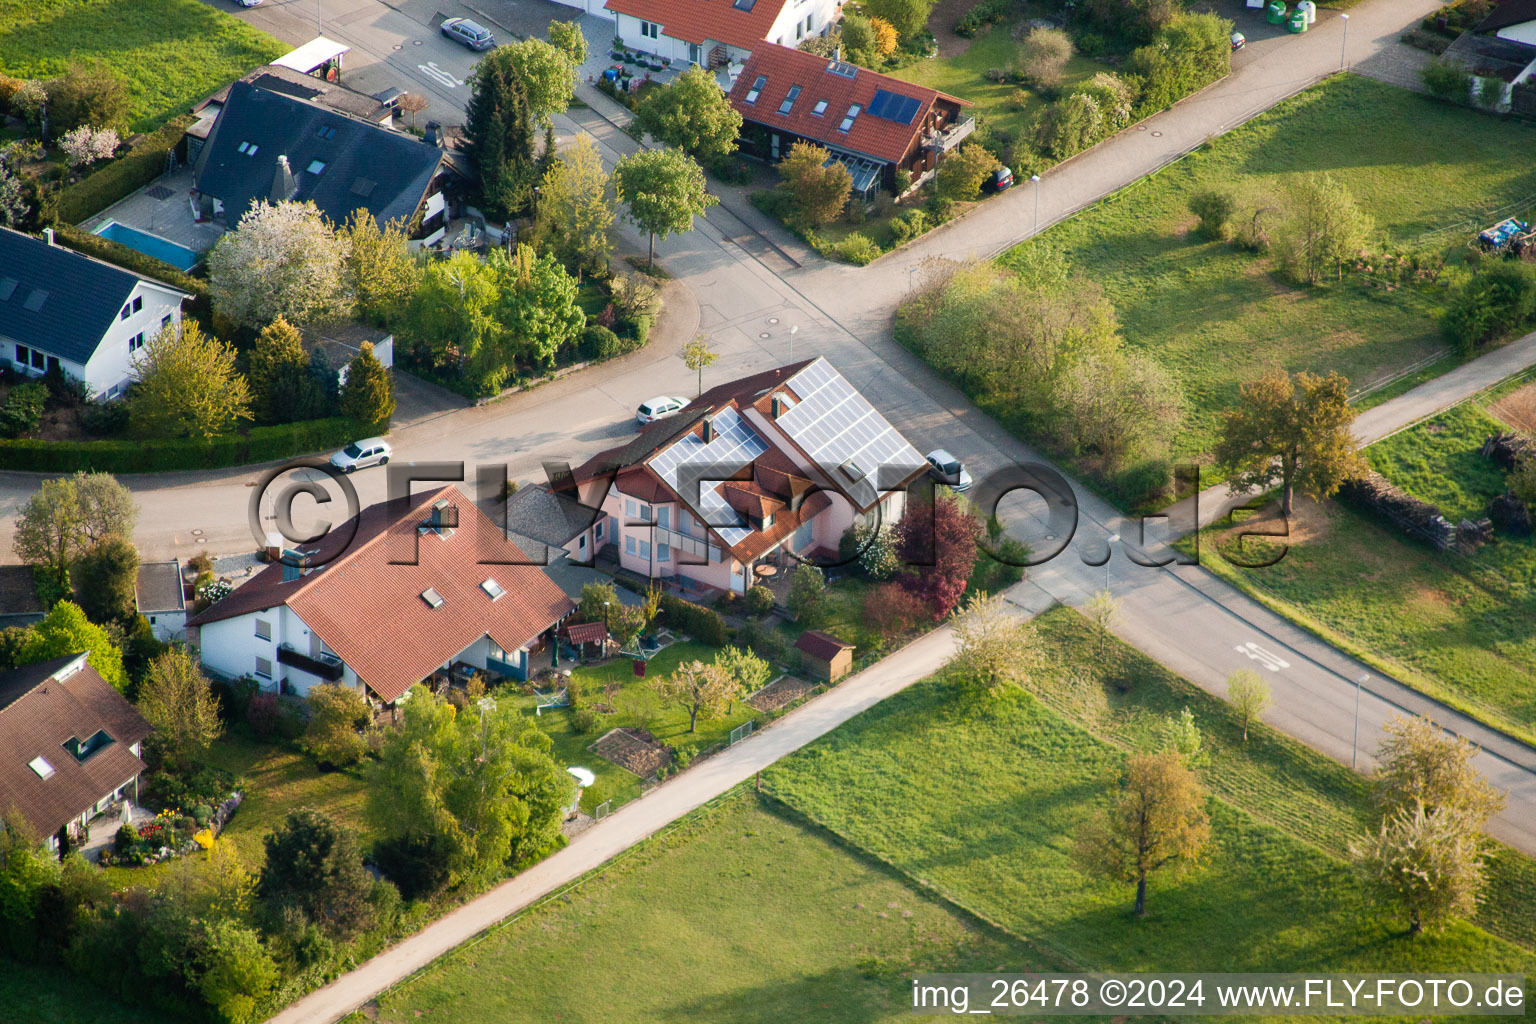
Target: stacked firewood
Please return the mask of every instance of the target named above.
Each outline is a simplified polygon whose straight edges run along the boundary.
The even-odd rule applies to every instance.
[[[1521,462],[1530,459],[1536,459],[1536,441],[1525,435],[1513,432],[1501,432],[1489,436],[1480,450],[1481,455],[1492,460],[1506,471],[1514,470]]]
[[[1340,488],[1339,497],[1362,509],[1376,513],[1391,522],[1408,535],[1424,541],[1441,551],[1449,548],[1457,539],[1457,528],[1446,519],[1438,508],[1404,492],[1378,473],[1373,471],[1346,481]]]

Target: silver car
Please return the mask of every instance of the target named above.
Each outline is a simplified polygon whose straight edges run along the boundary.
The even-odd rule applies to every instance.
[[[947,485],[957,492],[965,491],[973,485],[973,479],[962,463],[945,449],[937,449],[927,454],[926,459],[930,467],[930,474],[939,482]]]
[[[441,26],[441,31],[444,36],[460,43],[475,51],[485,51],[493,48],[495,43],[490,31],[473,21],[463,18],[451,18],[444,21]]]

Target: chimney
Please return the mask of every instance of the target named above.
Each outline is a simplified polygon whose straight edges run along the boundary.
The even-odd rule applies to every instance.
[[[439,122],[435,120],[431,120],[425,125],[424,134],[424,142],[435,147],[440,145],[440,134],[441,126]]]
[[[277,532],[268,532],[265,536],[264,552],[268,563],[280,562],[282,557],[283,538],[282,534]]]
[[[786,410],[786,407],[783,396],[777,393],[772,396],[772,403],[771,408],[773,419],[778,420]]]
[[[297,192],[297,185],[286,155],[280,154],[277,158],[270,193],[270,199],[274,203],[290,200]]]
[[[705,418],[703,422],[703,441],[707,444],[711,442],[714,438],[714,418],[712,415]]]
[[[54,246],[55,244],[54,230],[50,227],[45,227],[42,231],[43,239],[47,245]]]

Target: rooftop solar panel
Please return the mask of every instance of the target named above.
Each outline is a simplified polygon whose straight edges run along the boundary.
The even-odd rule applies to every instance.
[[[850,471],[841,474],[851,495],[867,506],[877,498],[878,468],[887,465],[906,473],[923,466],[923,458],[913,446],[824,358],[819,358],[786,383],[801,401],[775,421],[825,471],[848,465],[863,473],[858,482],[853,484]]]
[[[649,462],[652,469],[691,506],[695,504],[692,496],[679,479],[683,465],[722,466],[738,469],[749,464],[769,449],[767,445],[732,408],[725,408],[714,416],[714,438],[707,443],[694,434],[687,434]],[[721,495],[719,482],[705,482],[698,492],[696,511],[702,520],[713,529],[727,545],[734,545],[752,534],[751,529]]]
[[[879,88],[875,93],[868,110],[869,114],[904,125],[910,124],[921,105],[920,101],[914,98]]]

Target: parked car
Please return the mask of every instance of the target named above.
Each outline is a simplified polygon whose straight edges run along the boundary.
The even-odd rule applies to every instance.
[[[927,454],[926,459],[930,467],[930,474],[939,482],[947,485],[957,492],[969,489],[973,484],[973,479],[962,463],[945,449],[937,449]]]
[[[473,21],[463,18],[451,18],[444,21],[441,26],[441,31],[444,36],[462,44],[474,51],[485,51],[493,48],[495,44],[491,32]]]
[[[983,182],[981,189],[985,192],[999,193],[1006,190],[1014,185],[1014,177],[1010,168],[1004,166],[991,173]]]
[[[1246,37],[1240,32],[1233,32],[1230,37],[1231,49],[1234,53],[1244,48],[1246,44]]]
[[[245,8],[251,8],[260,5],[264,0],[234,0],[238,5]]]
[[[680,397],[664,396],[657,396],[640,404],[637,410],[636,419],[639,424],[644,425],[675,414],[688,404],[688,400]]]
[[[351,443],[331,457],[330,464],[345,473],[350,473],[358,469],[387,464],[392,454],[392,447],[381,438],[373,437]]]

